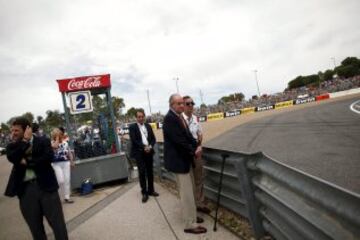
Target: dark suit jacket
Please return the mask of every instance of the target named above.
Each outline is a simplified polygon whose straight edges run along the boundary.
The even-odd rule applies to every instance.
[[[144,149],[145,145],[143,144],[142,139],[141,133],[137,123],[136,123],[129,125],[129,134],[131,142],[131,151],[130,155],[131,157],[136,158],[140,156],[144,153]],[[153,148],[156,142],[156,139],[153,132],[152,128],[148,123],[144,123],[148,133],[148,137],[147,138],[148,142],[152,147],[152,152],[150,153],[154,154],[154,152]]]
[[[164,154],[165,168],[169,171],[176,173],[188,173],[190,170],[191,164],[193,164],[195,151],[197,146],[197,142],[192,136],[188,128],[184,127],[184,126],[179,117],[172,111],[170,109],[164,119],[163,127],[164,141]]]
[[[12,197],[16,195],[21,195],[25,186],[23,181],[27,167],[33,169],[36,175],[36,180],[39,186],[42,190],[51,192],[53,191],[57,191],[58,185],[56,177],[53,169],[51,165],[52,160],[54,155],[49,138],[33,136],[32,151],[32,158],[27,165],[20,164],[20,161],[25,157],[25,152],[31,144],[23,141],[13,142],[8,144],[6,152],[8,160],[13,164],[13,167],[9,179],[8,184],[6,188],[5,195]]]

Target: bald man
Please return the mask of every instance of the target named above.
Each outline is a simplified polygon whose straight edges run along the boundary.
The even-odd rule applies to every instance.
[[[169,104],[170,108],[164,119],[163,129],[164,139],[164,154],[165,168],[169,171],[175,173],[177,184],[179,189],[180,199],[184,224],[184,232],[194,234],[206,233],[207,229],[197,224],[201,223],[205,220],[197,216],[192,177],[192,165],[194,164],[194,160],[200,153],[197,149],[197,142],[193,137],[182,115],[184,108],[184,101],[181,95],[177,94],[170,95]]]

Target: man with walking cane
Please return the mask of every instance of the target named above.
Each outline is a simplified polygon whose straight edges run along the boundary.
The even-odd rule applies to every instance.
[[[164,156],[165,168],[169,171],[174,173],[176,177],[176,181],[179,189],[180,199],[182,210],[183,219],[185,224],[184,229],[185,233],[197,234],[206,233],[207,229],[197,224],[205,221],[197,216],[193,187],[191,175],[193,162],[195,157],[198,157],[199,153],[196,140],[192,136],[187,125],[182,113],[184,110],[184,99],[178,94],[172,94],[169,100],[170,108],[164,119],[163,129],[164,139]]]

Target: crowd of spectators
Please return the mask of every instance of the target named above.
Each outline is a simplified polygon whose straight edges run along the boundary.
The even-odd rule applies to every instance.
[[[300,98],[304,96],[313,97],[326,93],[330,93],[347,90],[360,87],[360,75],[345,79],[341,78],[335,78],[331,80],[321,82],[320,86],[304,86],[299,88],[291,89],[286,89],[282,92],[269,95],[264,94],[259,98],[255,97],[248,100],[237,101],[207,105],[205,109],[205,107],[200,107],[196,108],[195,113],[196,115],[201,116],[211,113],[228,111],[237,109],[241,109],[251,107],[259,107],[272,105],[278,102],[293,100]]]

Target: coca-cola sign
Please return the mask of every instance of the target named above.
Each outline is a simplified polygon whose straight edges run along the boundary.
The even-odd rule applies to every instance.
[[[57,80],[59,87],[59,91],[62,92],[70,92],[86,90],[98,88],[107,88],[111,87],[110,79],[110,75],[108,74],[106,75],[87,76],[65,79]]]

